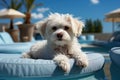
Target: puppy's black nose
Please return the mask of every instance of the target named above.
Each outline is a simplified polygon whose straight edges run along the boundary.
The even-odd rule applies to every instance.
[[[58,33],[57,36],[58,39],[62,39],[63,35],[62,33]]]

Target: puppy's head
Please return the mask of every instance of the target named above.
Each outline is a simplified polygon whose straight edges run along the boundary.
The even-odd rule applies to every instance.
[[[74,38],[80,35],[82,31],[83,26],[84,26],[83,22],[79,21],[77,18],[73,18],[72,15],[67,14],[63,14],[55,13],[50,15],[49,16],[49,17],[39,23],[37,27],[40,33],[43,37],[49,41],[50,41],[58,45],[62,45],[69,44],[69,41],[70,43],[73,39]]]

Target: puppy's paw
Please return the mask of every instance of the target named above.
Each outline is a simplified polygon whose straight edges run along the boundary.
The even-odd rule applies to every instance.
[[[70,66],[68,57],[62,54],[59,54],[55,56],[53,60],[54,60],[54,63],[55,61],[57,65],[62,68],[65,72],[66,73],[68,73],[70,70]]]
[[[68,73],[70,70],[70,64],[69,63],[64,61],[60,61],[58,65],[63,69],[65,73]]]
[[[76,65],[81,66],[79,67],[83,67],[83,68],[88,66],[88,60],[87,59],[85,60],[78,59],[77,61],[76,59]]]
[[[31,58],[31,56],[27,54],[22,54],[22,57],[20,58]]]

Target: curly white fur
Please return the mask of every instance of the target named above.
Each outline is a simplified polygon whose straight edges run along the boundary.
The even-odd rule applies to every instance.
[[[79,66],[86,67],[88,64],[88,60],[86,54],[81,51],[81,49],[80,45],[77,40],[77,36],[79,36],[80,35],[82,31],[82,26],[83,28],[84,24],[76,18],[73,18],[72,15],[66,14],[62,14],[57,13],[49,15],[49,17],[39,23],[38,29],[40,33],[46,40],[41,41],[35,44],[31,47],[30,51],[23,54],[24,59],[25,58],[42,59],[53,59],[65,72],[69,72],[70,69],[69,58],[74,58],[76,60],[76,64]]]

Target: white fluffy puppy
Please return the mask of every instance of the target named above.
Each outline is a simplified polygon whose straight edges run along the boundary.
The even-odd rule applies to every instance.
[[[39,23],[38,29],[40,33],[46,40],[41,41],[37,43],[32,46],[29,52],[23,54],[24,59],[25,58],[42,59],[53,59],[58,65],[59,66],[66,72],[68,72],[70,69],[69,58],[74,58],[76,62],[76,65],[80,66],[85,67],[88,65],[88,60],[86,54],[81,51],[81,49],[80,45],[77,40],[77,36],[79,36],[80,35],[82,31],[82,27],[84,26],[83,22],[79,21],[77,18],[73,18],[72,15],[67,14],[63,14],[55,13],[50,15],[49,16],[49,17]]]

